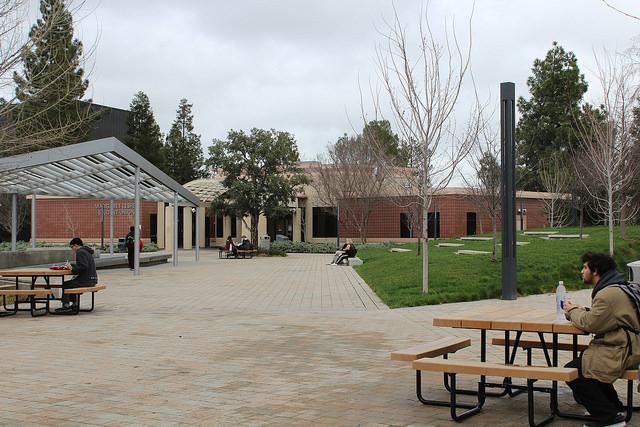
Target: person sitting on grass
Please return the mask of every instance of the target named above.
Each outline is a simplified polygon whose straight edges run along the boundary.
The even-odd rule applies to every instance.
[[[332,261],[329,265],[341,265],[346,258],[352,258],[356,256],[357,250],[351,239],[347,239],[345,243],[340,250],[336,251],[336,252]]]
[[[592,300],[591,309],[569,302],[564,303],[565,315],[577,328],[595,335],[580,357],[568,363],[566,367],[578,368],[579,378],[567,383],[572,390],[576,401],[585,407],[594,420],[586,426],[625,426],[624,406],[618,398],[613,383],[622,376],[627,369],[637,369],[640,361],[640,286],[625,281],[623,276],[616,271],[616,263],[609,254],[588,252],[581,257],[583,283],[594,286],[591,296]]]

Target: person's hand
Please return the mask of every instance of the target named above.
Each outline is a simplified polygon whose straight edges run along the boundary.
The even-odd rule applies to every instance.
[[[72,268],[72,267],[69,261],[67,261],[64,265],[65,269],[71,270]]]
[[[563,307],[565,313],[567,313],[573,309],[582,309],[583,307],[577,304],[567,301],[568,302],[564,302]]]

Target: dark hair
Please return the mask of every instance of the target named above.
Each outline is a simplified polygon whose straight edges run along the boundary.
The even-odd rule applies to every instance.
[[[227,240],[231,240],[232,238],[233,237],[229,236],[228,235]]]
[[[590,251],[583,254],[581,258],[582,264],[586,263],[588,267],[593,273],[597,273],[601,276],[607,272],[611,270],[615,270],[617,266],[613,258],[609,255],[605,253],[595,253]]]
[[[135,227],[134,226],[130,226],[130,231],[134,231],[135,229]]]
[[[75,237],[70,241],[69,246],[77,245],[82,246],[83,246],[83,242],[79,237]]]

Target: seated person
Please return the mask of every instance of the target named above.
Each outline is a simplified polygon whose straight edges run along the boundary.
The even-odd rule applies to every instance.
[[[225,243],[224,250],[226,251],[227,255],[233,254],[234,257],[237,256],[237,248],[234,242],[233,241],[231,236],[228,236],[228,237]]]
[[[328,265],[338,265],[342,264],[344,260],[348,258],[352,258],[356,256],[357,250],[351,239],[347,239],[345,244],[342,246],[341,250],[337,251],[334,255],[334,260]]]
[[[62,289],[62,300],[63,306],[54,311],[58,313],[69,313],[73,311],[72,305],[77,303],[77,299],[75,295],[67,295],[64,291],[68,289],[84,287],[90,287],[94,286],[98,283],[98,279],[95,265],[93,257],[93,249],[83,245],[83,241],[78,237],[74,237],[70,242],[70,246],[76,257],[76,261],[72,264],[67,261],[65,267],[71,270],[75,276],[73,279],[63,282]]]
[[[241,250],[252,250],[253,248],[253,246],[249,240],[246,235],[243,235],[240,244],[238,244],[238,249]]]

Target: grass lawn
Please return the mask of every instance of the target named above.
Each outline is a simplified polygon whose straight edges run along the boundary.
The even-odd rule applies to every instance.
[[[358,256],[364,261],[363,265],[354,267],[358,273],[387,305],[392,308],[501,297],[501,246],[498,246],[498,262],[491,262],[491,255],[455,255],[455,250],[463,249],[491,251],[491,241],[460,241],[452,238],[429,242],[429,294],[423,294],[421,281],[422,267],[422,257],[417,255],[415,243],[409,244],[358,248]],[[582,240],[546,240],[536,236],[517,235],[518,241],[531,242],[527,245],[517,247],[517,286],[519,295],[528,295],[554,291],[559,280],[563,280],[567,289],[579,289],[584,287],[580,277],[580,255],[588,250],[608,252],[608,237],[606,227],[586,227],[583,232],[590,236]],[[627,226],[627,240],[620,240],[618,228],[615,233],[615,257],[619,271],[627,273],[626,263],[640,259],[640,226]],[[463,247],[434,247],[438,242],[464,243]],[[570,228],[557,229],[563,234],[578,234],[578,228]],[[412,252],[390,252],[390,247],[410,248]]]

